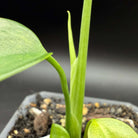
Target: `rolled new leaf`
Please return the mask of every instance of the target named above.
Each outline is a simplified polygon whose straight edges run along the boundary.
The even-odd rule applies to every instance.
[[[138,138],[138,134],[129,126],[121,121],[117,120],[118,119],[108,118],[102,118],[98,119],[94,119],[90,120],[90,121],[87,125],[84,136],[84,138]]]
[[[49,53],[45,50],[37,36],[29,29],[23,25],[14,21],[7,19],[4,18],[0,18],[0,81],[5,79],[11,76],[28,68],[38,63],[52,55],[52,53]]]

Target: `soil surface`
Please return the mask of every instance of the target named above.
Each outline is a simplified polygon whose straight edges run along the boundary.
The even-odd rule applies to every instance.
[[[9,133],[9,134],[8,138],[39,138],[48,134],[50,134],[50,131],[52,123],[56,123],[61,125],[65,128],[65,107],[63,99],[48,98],[42,99],[40,95],[36,95],[36,103],[29,103],[31,104],[26,107],[27,108],[27,112],[26,116],[20,115],[19,115],[18,119],[15,124],[15,125]],[[128,124],[129,125],[138,133],[138,115],[135,113],[129,108],[125,106],[121,105],[107,105],[105,102],[102,106],[98,103],[85,103],[83,107],[82,132],[82,136],[83,136],[85,128],[87,122],[93,118],[115,118],[120,120]]]

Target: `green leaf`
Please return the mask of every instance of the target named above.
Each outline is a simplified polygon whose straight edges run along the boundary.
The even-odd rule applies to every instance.
[[[23,25],[14,21],[8,19],[2,18],[0,18],[0,81],[5,79],[11,76],[28,68],[38,63],[52,55],[52,53],[47,53],[47,52],[43,47],[40,41],[34,33],[29,29]]]
[[[64,128],[61,126],[57,124],[52,124],[50,135],[50,138],[70,138],[69,134],[68,133],[65,128]]]
[[[74,42],[73,37],[71,23],[71,16],[70,11],[67,11],[68,15],[68,36],[69,46],[70,60],[70,94],[72,94],[73,90],[72,88],[74,83],[74,79],[76,71],[77,64],[75,63],[77,63],[76,54],[74,46]]]
[[[70,80],[70,94],[71,100],[74,100],[77,98],[75,97],[71,96],[74,95],[75,91],[74,87],[76,86],[76,81],[77,77],[76,79],[77,67],[78,59],[77,57],[71,67],[71,71]],[[74,98],[75,99],[73,99],[73,98]]]
[[[85,129],[84,136],[83,138],[88,138],[88,131],[89,127],[93,120],[90,120],[87,124]]]
[[[76,54],[74,46],[73,36],[72,32],[71,21],[71,15],[69,11],[67,11],[68,15],[68,36],[69,46],[70,58],[71,66],[73,64],[75,59],[76,59]]]
[[[88,42],[89,38],[90,22],[91,14],[92,0],[84,0],[82,16],[81,26],[80,33],[79,50],[78,55],[78,59],[74,62],[77,62],[74,64],[75,68],[72,72],[73,72],[73,77],[70,79],[75,79],[70,81],[73,81],[73,83],[71,83],[71,108],[72,112],[75,116],[77,119],[79,124],[78,131],[81,132],[82,120],[82,113],[83,103],[85,88],[85,78],[86,70],[87,60]],[[80,136],[76,137],[75,136],[72,138],[77,138]],[[74,126],[75,128],[75,125]]]
[[[93,119],[90,123],[92,124],[88,124],[88,128],[85,133],[86,133],[84,138],[93,138],[91,137],[98,138],[138,138],[138,136],[136,132],[129,126],[121,121],[117,120],[118,119],[108,118],[102,118],[98,119]]]

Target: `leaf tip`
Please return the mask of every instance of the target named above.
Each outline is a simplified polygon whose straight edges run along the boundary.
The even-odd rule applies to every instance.
[[[69,10],[67,10],[68,17],[70,18],[71,15]]]
[[[69,11],[70,10],[67,10],[67,14]]]

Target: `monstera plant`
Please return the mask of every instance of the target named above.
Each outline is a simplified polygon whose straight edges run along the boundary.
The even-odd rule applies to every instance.
[[[66,108],[66,124],[65,128],[57,124],[53,124],[51,129],[50,138],[81,138],[82,118],[83,101],[84,97],[85,87],[85,76],[87,61],[88,45],[89,35],[92,4],[92,0],[84,0],[82,16],[80,33],[79,46],[78,54],[76,54],[74,46],[72,31],[71,26],[71,16],[68,10],[68,38],[69,42],[70,62],[70,90],[69,92],[66,76],[63,69],[53,56],[51,52],[50,53],[45,50],[37,36],[29,29],[23,25],[17,22],[4,18],[0,18],[0,79],[1,81],[26,69],[44,60],[46,60],[55,68],[59,75],[61,81],[61,85],[65,100]],[[103,118],[99,119],[93,119],[89,121],[86,127],[84,138],[93,138],[91,137],[98,138],[138,138],[138,136],[134,130],[124,123],[118,120],[109,118]]]

